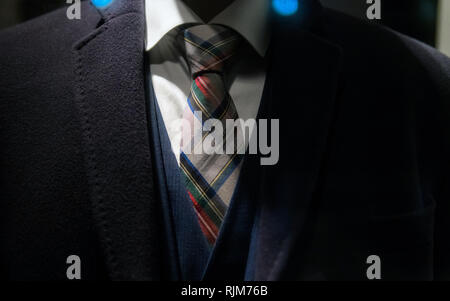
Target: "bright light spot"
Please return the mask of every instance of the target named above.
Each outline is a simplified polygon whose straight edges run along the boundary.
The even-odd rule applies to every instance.
[[[109,5],[114,1],[112,0],[91,0],[94,5],[98,8],[103,8]]]
[[[273,0],[273,6],[276,12],[281,15],[284,16],[289,16],[294,14],[298,11],[299,5],[298,0]]]

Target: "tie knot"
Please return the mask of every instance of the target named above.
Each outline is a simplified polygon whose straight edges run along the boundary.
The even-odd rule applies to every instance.
[[[180,43],[185,52],[186,59],[190,67],[193,78],[195,78],[199,72],[215,72],[222,73],[226,62],[236,53],[240,44],[241,40],[240,36],[232,30],[226,27],[218,25],[197,25],[184,30],[182,32],[179,38]]]

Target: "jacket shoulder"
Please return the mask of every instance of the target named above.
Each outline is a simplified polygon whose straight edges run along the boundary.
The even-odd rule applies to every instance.
[[[323,25],[321,34],[328,40],[337,45],[343,50],[344,58],[344,68],[348,72],[355,74],[364,74],[368,76],[387,76],[400,79],[407,78],[412,82],[421,82],[425,85],[429,84],[433,89],[437,89],[444,98],[450,99],[450,58],[436,49],[417,40],[386,27],[355,18],[330,9],[324,9]]]
[[[74,19],[72,20],[67,17],[67,12],[69,5],[49,13],[23,23],[6,29],[0,32],[0,59],[2,66],[19,64],[23,65],[31,61],[39,61],[46,58],[50,59],[60,53],[71,49],[75,43],[81,39],[90,32],[95,29],[101,20],[101,16],[95,8],[87,1],[81,2],[81,19]]]
[[[80,41],[99,26],[102,19],[100,13],[87,1],[81,4],[81,20],[70,20],[67,16],[67,10],[69,6],[62,8],[16,26],[0,31],[0,105],[2,110],[4,105],[14,103],[18,106],[23,103],[27,103],[27,99],[33,95],[41,95],[36,101],[43,102],[45,98],[51,97],[47,86],[65,86],[64,81],[69,81],[74,71],[74,65],[73,47]]]

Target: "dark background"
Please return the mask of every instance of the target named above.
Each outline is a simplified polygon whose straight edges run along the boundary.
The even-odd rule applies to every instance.
[[[379,23],[390,27],[398,31],[413,37],[433,46],[436,46],[438,7],[438,0],[382,0],[382,19]],[[321,2],[327,6],[335,9],[344,11],[356,17],[362,18],[366,18],[366,13],[368,5],[366,0],[321,0]]]
[[[382,0],[382,20],[379,22],[401,32],[416,38],[428,44],[435,46],[436,42],[437,0]],[[14,25],[48,12],[62,6],[68,6],[65,0],[0,0],[0,29]],[[365,0],[321,0],[321,2],[327,6],[346,12],[359,18],[366,18],[366,11],[368,6]]]

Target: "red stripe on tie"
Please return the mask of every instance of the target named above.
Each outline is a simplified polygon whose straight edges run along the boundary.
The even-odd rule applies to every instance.
[[[217,238],[218,234],[218,228],[205,212],[204,213],[203,209],[198,203],[190,192],[191,191],[187,191],[190,198],[194,206],[195,211],[196,211],[200,226],[202,231],[206,237],[209,243],[212,245],[214,244]]]
[[[203,95],[208,96],[209,94],[209,93],[202,84],[202,83],[199,82],[199,78],[200,76],[198,77],[194,80],[198,89],[200,90]]]

